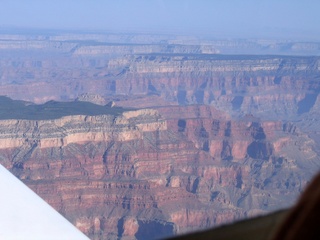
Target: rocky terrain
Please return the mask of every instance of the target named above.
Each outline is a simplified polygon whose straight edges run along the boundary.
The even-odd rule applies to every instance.
[[[316,143],[292,124],[275,121],[262,121],[251,116],[235,121],[225,114],[208,105],[160,107],[156,109],[134,110],[126,111],[119,115],[101,115],[93,116],[77,115],[48,120],[13,119],[0,121],[0,151],[1,163],[11,171],[92,239],[110,239],[120,237],[155,238],[218,225],[229,221],[262,213],[285,207],[292,203],[314,172],[317,165],[318,155],[313,149]]]
[[[187,44],[180,44],[183,38],[158,36],[100,35],[83,35],[80,42],[78,35],[23,36],[19,35],[0,35],[0,80],[0,93],[9,97],[0,97],[0,163],[17,176],[92,239],[149,239],[165,237],[219,225],[239,219],[254,216],[290,206],[319,168],[319,97],[320,57],[313,56],[265,55],[231,55],[221,54],[247,45],[248,53],[266,46],[279,52],[284,43],[250,42],[233,41],[228,44],[224,41],[184,40]],[[319,49],[317,43],[286,43],[293,47],[285,53],[293,54],[296,45],[316,56]]]
[[[1,81],[0,94],[14,98],[39,103],[43,103],[52,100],[73,100],[84,94],[99,94],[108,101],[118,101],[119,106],[150,107],[164,105],[208,104],[234,115],[252,114],[270,118],[293,119],[299,114],[310,111],[318,102],[319,81],[319,57],[313,56],[257,55],[226,55],[213,53],[222,52],[222,44],[192,45],[171,44],[159,42],[150,44],[142,43],[110,43],[93,41],[57,40],[32,40],[3,40],[0,61],[0,77]],[[317,54],[317,47],[313,51],[309,54]]]

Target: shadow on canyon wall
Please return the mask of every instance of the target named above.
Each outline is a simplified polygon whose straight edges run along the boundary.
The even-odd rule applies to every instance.
[[[318,224],[320,220],[320,191],[319,187],[320,183],[320,174],[318,174],[309,185],[297,203],[292,209],[279,211],[261,217],[257,217],[217,228],[201,232],[193,233],[173,238],[171,240],[207,239],[224,240],[231,240],[235,239],[240,240],[289,240],[312,239],[319,239],[320,235],[320,230]]]

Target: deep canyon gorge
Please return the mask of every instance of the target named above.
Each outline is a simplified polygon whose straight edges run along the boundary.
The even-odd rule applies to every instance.
[[[0,34],[0,41],[0,119],[0,163],[8,169],[89,237],[93,239],[155,239],[207,228],[273,211],[291,206],[319,168],[320,51],[320,43],[264,41],[190,39],[157,35],[75,34],[22,35],[12,34]]]

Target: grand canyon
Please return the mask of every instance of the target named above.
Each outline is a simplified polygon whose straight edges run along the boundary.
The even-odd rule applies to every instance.
[[[14,174],[91,239],[156,239],[208,228],[290,207],[295,201],[320,166],[319,136],[320,84],[320,43],[310,42],[263,40],[217,40],[180,36],[143,34],[65,33],[48,32],[27,34],[17,33],[0,33],[0,163]]]

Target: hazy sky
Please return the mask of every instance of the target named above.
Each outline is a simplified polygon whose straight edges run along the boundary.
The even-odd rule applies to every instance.
[[[17,27],[56,29],[69,29],[119,31],[137,31],[189,33],[245,37],[296,37],[312,39],[320,39],[320,0],[314,0],[111,0],[0,0],[0,28]]]

